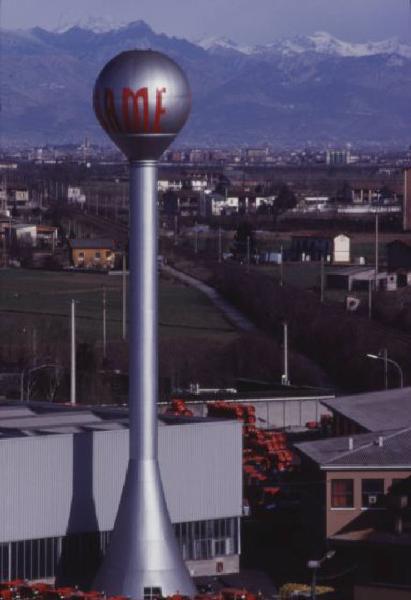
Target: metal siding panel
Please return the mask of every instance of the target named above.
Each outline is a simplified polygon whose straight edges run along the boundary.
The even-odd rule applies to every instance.
[[[271,428],[276,428],[285,427],[286,420],[285,419],[285,400],[280,400],[282,401],[274,402],[270,403],[269,410],[269,422]]]
[[[68,531],[77,532],[97,529],[110,530],[113,526],[124,481],[128,457],[128,430],[98,432],[75,434],[74,446],[72,434],[54,435],[24,438],[12,438],[0,441],[0,464],[3,493],[0,497],[0,542],[62,536]],[[159,427],[159,452],[160,466],[167,502],[173,522],[211,519],[242,515],[242,427],[239,422],[222,422]]]
[[[305,425],[308,421],[317,421],[318,405],[319,405],[318,401],[314,400],[313,401],[304,401],[302,407],[302,425]]]
[[[300,401],[289,400],[285,402],[285,421],[284,426],[298,426],[300,423]]]
[[[72,478],[67,476],[72,470],[72,435],[62,435],[57,437],[25,438],[2,440],[0,444],[0,470],[2,478],[2,493],[0,497],[0,542],[5,541],[49,537],[63,533],[67,524],[72,493]]]
[[[236,422],[227,421],[218,423],[199,423],[188,426],[170,426],[161,430],[159,448],[160,468],[170,514],[172,522],[212,519],[228,516],[241,515],[242,507],[242,425]]]
[[[93,474],[93,481],[97,518],[100,530],[105,531],[110,530],[113,528],[121,493],[124,483],[129,453],[129,430],[117,430],[106,432],[95,432],[93,435],[94,439]]]

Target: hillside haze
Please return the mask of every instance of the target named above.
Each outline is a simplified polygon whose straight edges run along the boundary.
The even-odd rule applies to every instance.
[[[3,144],[77,143],[87,135],[94,142],[106,141],[92,113],[91,98],[95,78],[104,64],[121,51],[132,48],[150,48],[164,52],[178,62],[188,74],[193,92],[193,112],[178,142],[194,145],[226,145],[230,144],[288,146],[309,142],[340,144],[351,142],[359,145],[382,144],[399,147],[411,143],[410,111],[411,99],[411,47],[393,40],[374,43],[350,44],[320,32],[313,36],[278,41],[262,46],[242,46],[225,39],[200,40],[196,43],[156,33],[144,22],[138,21],[111,31],[73,26],[56,33],[37,28],[25,31],[2,31],[0,71],[1,81],[1,140]]]

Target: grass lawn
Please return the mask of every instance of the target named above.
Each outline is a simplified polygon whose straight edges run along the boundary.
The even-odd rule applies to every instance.
[[[320,284],[320,263],[316,262],[307,262],[303,263],[297,262],[286,262],[283,266],[283,280],[286,285],[291,285],[303,289],[311,288]],[[262,265],[255,268],[276,280],[280,280],[280,267],[277,265]]]
[[[52,336],[53,328],[56,332],[68,331],[71,298],[77,300],[78,335],[80,340],[92,343],[101,338],[102,322],[102,306],[103,286],[106,290],[107,306],[107,336],[113,340],[121,338],[122,328],[122,276],[109,276],[102,274],[63,272],[50,272],[31,270],[11,269],[0,271],[0,324],[3,330],[12,329],[17,335],[35,327],[41,330],[47,326]],[[161,279],[159,291],[160,321],[160,337],[171,337],[186,336],[205,337],[215,336],[220,337],[235,336],[235,331],[216,308],[200,292],[169,280]]]

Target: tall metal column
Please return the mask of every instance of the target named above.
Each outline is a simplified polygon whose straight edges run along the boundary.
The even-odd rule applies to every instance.
[[[110,593],[119,593],[139,598],[143,597],[144,588],[161,588],[163,595],[178,592],[193,596],[195,589],[184,563],[169,516],[161,481],[158,462],[158,432],[157,409],[158,387],[158,333],[157,216],[157,161],[135,161],[130,163],[130,255],[129,262],[131,302],[130,307],[129,403],[130,419],[129,462],[126,478],[112,539],[104,564],[104,569],[99,574],[94,586]],[[140,589],[140,595],[136,596],[135,589]]]
[[[158,230],[157,217],[157,163],[153,161],[136,161],[130,163],[130,294],[131,301],[130,310],[131,321],[130,326],[130,367],[129,394],[133,401],[130,405],[130,428],[135,433],[130,439],[130,459],[157,459],[157,411],[158,389],[158,352],[157,348],[158,318],[157,234]]]
[[[130,161],[130,229],[129,252],[130,291],[129,326],[129,401],[130,423],[129,460],[119,507],[109,547],[93,586],[109,595],[120,595],[140,600],[144,597],[169,596],[178,593],[187,596],[194,596],[196,591],[183,559],[168,512],[160,475],[158,460],[158,430],[157,411],[158,389],[158,358],[157,241],[158,237],[157,214],[157,160],[166,147],[171,143],[187,119],[191,103],[191,95],[185,75],[171,59],[157,52],[134,50],[118,55],[104,67],[96,83],[94,95],[94,106],[101,125]]]
[[[71,339],[71,358],[70,381],[70,401],[71,405],[76,405],[76,334],[75,305],[76,303],[74,299],[71,302],[71,315],[70,319]]]
[[[122,339],[126,341],[127,333],[127,283],[126,279],[127,275],[126,270],[126,255],[124,251],[122,259]]]

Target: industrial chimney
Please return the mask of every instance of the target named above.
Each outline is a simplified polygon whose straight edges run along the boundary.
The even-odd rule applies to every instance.
[[[130,304],[129,397],[130,425],[130,453],[125,482],[109,548],[94,584],[95,588],[109,595],[121,595],[140,600],[157,596],[167,596],[177,593],[193,597],[196,592],[182,557],[167,510],[158,464],[157,386],[158,376],[158,345],[157,338],[158,318],[157,295],[157,161],[163,152],[174,139],[186,121],[191,108],[191,93],[185,74],[169,57],[154,51],[133,50],[118,55],[104,67],[97,80],[94,91],[94,108],[98,119],[104,130],[130,161],[130,278],[131,300]]]

